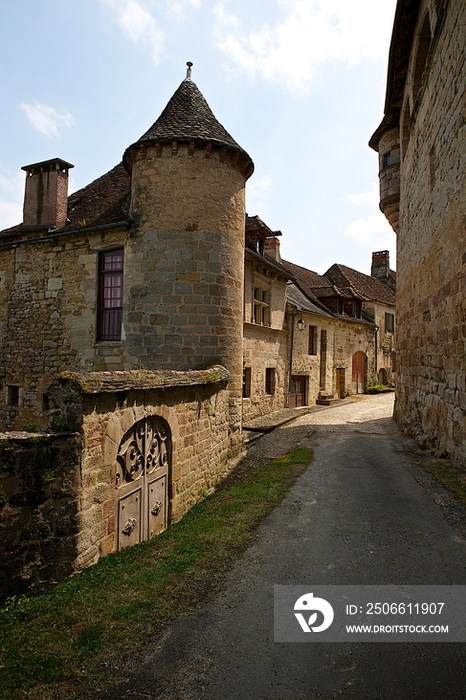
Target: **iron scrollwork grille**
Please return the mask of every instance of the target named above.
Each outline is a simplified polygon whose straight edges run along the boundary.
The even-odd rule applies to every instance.
[[[138,423],[133,427],[122,443],[117,458],[117,466],[116,485],[117,489],[126,484],[136,481],[160,468],[168,468],[168,432],[162,421],[149,417]]]

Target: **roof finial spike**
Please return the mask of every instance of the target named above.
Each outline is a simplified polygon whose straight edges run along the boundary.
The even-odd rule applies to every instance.
[[[186,80],[191,80],[191,72],[192,74],[191,68],[193,65],[193,63],[188,61],[186,64],[188,68],[187,69]]]

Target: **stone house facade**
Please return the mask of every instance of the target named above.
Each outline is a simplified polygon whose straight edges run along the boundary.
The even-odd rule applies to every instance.
[[[273,232],[256,216],[248,217],[246,218],[245,237],[244,317],[243,330],[243,420],[247,421],[251,419],[285,407],[288,401],[289,364],[288,331],[286,319],[286,289],[290,275],[275,256],[266,251],[267,241],[276,239],[280,232]]]
[[[419,2],[398,0],[390,50],[384,118],[369,143],[379,154],[380,205],[397,235],[397,349],[399,365],[397,374],[395,417],[405,430],[415,435],[419,442],[463,465],[466,457],[465,290],[466,286],[464,237],[466,204],[465,171],[466,122],[464,112],[466,89],[466,6],[458,0],[423,0]]]

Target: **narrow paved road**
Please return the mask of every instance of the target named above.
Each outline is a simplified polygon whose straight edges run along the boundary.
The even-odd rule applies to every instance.
[[[314,449],[314,460],[284,501],[260,527],[256,544],[248,549],[231,572],[224,592],[209,598],[192,617],[176,622],[150,657],[137,670],[133,668],[127,683],[102,698],[141,700],[286,700],[351,697],[360,700],[450,700],[466,698],[466,645],[449,643],[276,644],[273,640],[273,585],[350,584],[466,584],[465,512],[417,466],[418,456],[412,442],[401,434],[391,418],[393,395],[383,395],[309,414],[261,439],[251,450],[249,459],[273,457],[277,450],[283,452],[300,442]]]

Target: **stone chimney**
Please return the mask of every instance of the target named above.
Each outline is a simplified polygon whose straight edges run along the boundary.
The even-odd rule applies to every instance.
[[[386,251],[374,252],[372,255],[371,276],[375,277],[381,280],[381,281],[388,282],[389,278],[389,251],[385,250]]]
[[[280,247],[280,240],[276,237],[272,237],[270,238],[266,238],[264,244],[264,251],[271,257],[278,262],[281,262]]]
[[[56,158],[51,160],[22,167],[26,174],[26,181],[23,214],[23,226],[35,226],[47,228],[61,228],[65,225],[67,217],[67,208],[69,169],[75,166],[60,159]]]

